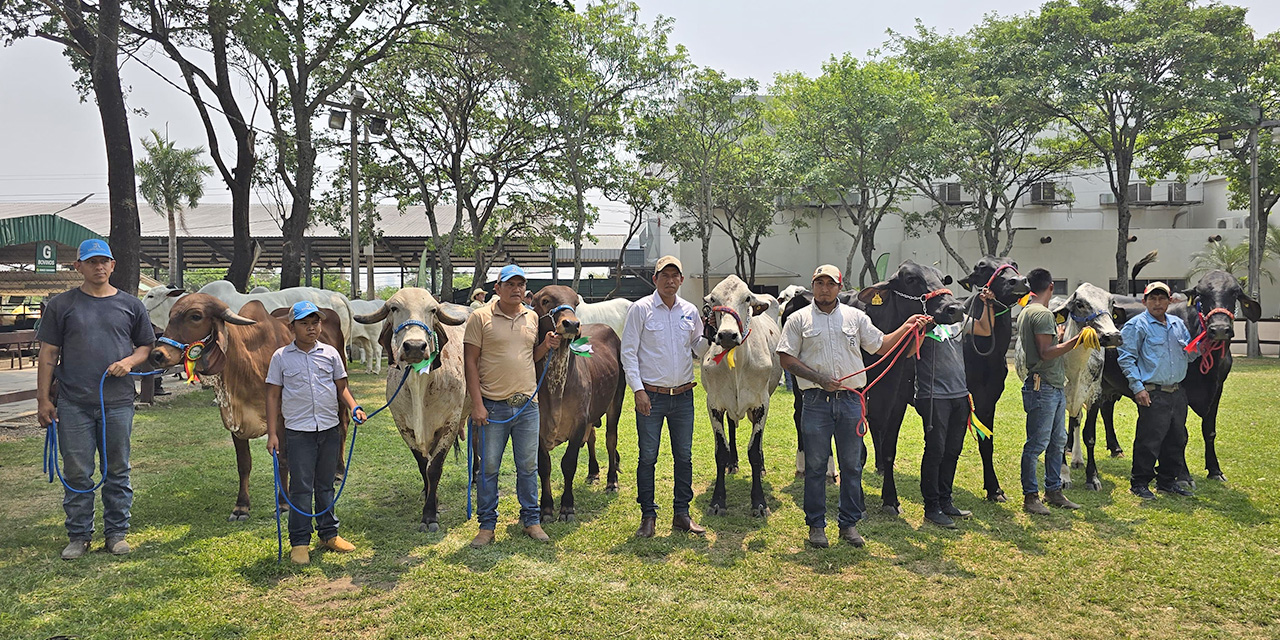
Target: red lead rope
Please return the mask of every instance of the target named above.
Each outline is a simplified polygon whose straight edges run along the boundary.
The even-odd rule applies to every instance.
[[[922,327],[917,326],[900,339],[889,352],[894,355],[883,372],[861,389],[856,389],[843,386],[840,388],[854,393],[858,395],[861,405],[861,418],[854,430],[859,437],[865,436],[868,429],[865,394],[881,380],[896,363],[901,355],[907,351],[906,346],[912,343],[916,351],[916,357],[919,358],[919,347],[925,338],[926,332]],[[860,370],[838,379],[837,382],[842,382],[849,378],[865,372],[885,361],[889,354],[885,354],[880,360]]]
[[[1216,314],[1224,314],[1234,321],[1235,317],[1233,311],[1223,308],[1215,308],[1207,314],[1197,313],[1203,330],[1185,347],[1185,351],[1189,353],[1197,349],[1201,355],[1199,365],[1201,373],[1207,375],[1213,368],[1215,361],[1215,351],[1218,357],[1225,356],[1227,341],[1207,340],[1207,319]]]

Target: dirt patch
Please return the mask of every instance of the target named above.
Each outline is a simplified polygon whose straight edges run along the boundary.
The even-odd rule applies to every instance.
[[[39,425],[37,418],[34,414],[27,416],[22,416],[10,419],[0,424],[0,442],[8,442],[37,437],[45,437],[45,428]]]

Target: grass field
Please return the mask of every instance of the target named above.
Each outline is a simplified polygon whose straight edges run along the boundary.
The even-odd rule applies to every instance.
[[[385,413],[360,430],[350,483],[338,507],[343,535],[358,546],[356,554],[319,554],[307,568],[276,563],[270,464],[263,441],[254,441],[253,514],[247,523],[226,523],[237,486],[232,447],[207,390],[137,414],[133,444],[133,554],[119,558],[97,552],[71,563],[57,558],[65,542],[60,485],[47,485],[39,472],[41,438],[0,443],[0,595],[0,638],[213,638],[658,637],[775,638],[786,637],[915,638],[1280,638],[1280,471],[1276,461],[1280,363],[1237,361],[1223,401],[1217,447],[1229,484],[1204,481],[1199,420],[1192,416],[1188,460],[1200,481],[1198,496],[1142,503],[1127,492],[1128,459],[1101,458],[1102,492],[1069,491],[1084,509],[1032,519],[1014,498],[1004,505],[981,501],[981,464],[972,439],[967,443],[956,482],[956,502],[975,514],[955,532],[923,524],[918,488],[919,419],[909,410],[900,445],[898,480],[906,514],[899,519],[874,513],[860,525],[867,548],[806,549],[800,483],[793,479],[795,432],[790,420],[791,395],[779,390],[766,433],[766,488],[773,514],[767,522],[749,517],[749,467],[729,479],[729,517],[704,517],[715,475],[713,441],[699,387],[693,513],[710,530],[704,539],[669,533],[671,466],[666,442],[658,464],[659,532],[652,540],[636,540],[634,415],[628,403],[621,428],[622,491],[615,495],[585,484],[576,492],[578,522],[547,524],[553,544],[538,544],[519,535],[510,458],[504,464],[497,544],[479,551],[467,547],[476,523],[465,521],[465,459],[449,459],[441,486],[441,532],[418,533],[421,484],[412,458]],[[998,410],[996,459],[1003,486],[1015,497],[1023,419],[1018,391],[1011,385]],[[382,382],[373,376],[355,375],[353,389],[366,407],[380,405]],[[1117,409],[1121,441],[1128,451],[1136,412],[1128,401]],[[866,473],[867,506],[879,506],[879,478]],[[833,536],[836,487],[829,488]]]

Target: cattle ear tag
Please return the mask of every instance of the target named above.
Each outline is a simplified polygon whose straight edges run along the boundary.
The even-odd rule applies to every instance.
[[[871,300],[870,304],[874,306],[879,306],[883,304],[883,300],[878,292],[876,293]]]
[[[1062,314],[1057,314],[1055,317],[1056,322],[1059,324],[1065,323],[1066,319],[1064,315]]]

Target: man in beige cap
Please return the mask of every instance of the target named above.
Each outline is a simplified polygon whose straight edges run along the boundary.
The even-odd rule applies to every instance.
[[[1199,351],[1185,349],[1191,338],[1184,322],[1176,315],[1166,314],[1170,301],[1170,289],[1164,282],[1153,282],[1144,289],[1143,303],[1147,310],[1127,322],[1121,330],[1122,342],[1119,348],[1119,363],[1128,381],[1138,407],[1131,476],[1131,492],[1143,500],[1153,500],[1156,496],[1150,491],[1149,484],[1154,477],[1158,492],[1189,496],[1194,494],[1178,480],[1187,474],[1185,452],[1188,436],[1185,424],[1188,406],[1186,393],[1181,384],[1186,374],[1187,363],[1200,357]]]
[[[829,546],[825,531],[826,495],[826,471],[831,454],[831,441],[834,436],[841,477],[838,521],[841,538],[857,547],[863,546],[864,540],[855,527],[864,514],[862,479],[864,445],[858,429],[864,410],[854,389],[861,389],[867,382],[866,373],[852,374],[864,368],[861,350],[881,355],[889,352],[913,327],[927,325],[930,316],[917,313],[888,335],[883,334],[863,311],[837,302],[842,280],[840,269],[832,265],[821,265],[814,273],[812,281],[813,303],[789,317],[777,348],[783,368],[796,376],[803,402],[801,425],[805,456],[804,511],[809,529],[808,544],[822,549]]]
[[[677,293],[684,280],[680,261],[673,256],[664,256],[657,262],[653,279],[656,293],[636,301],[628,311],[621,340],[621,361],[628,385],[634,393],[639,450],[637,474],[637,499],[642,511],[641,524],[635,535],[646,538],[654,536],[657,510],[654,485],[655,465],[660,447],[663,418],[670,433],[674,467],[673,529],[701,535],[706,531],[689,516],[689,503],[693,500],[691,454],[694,423],[693,389],[694,385],[693,358],[703,356],[711,341],[703,338],[711,332],[693,304],[679,297]]]

